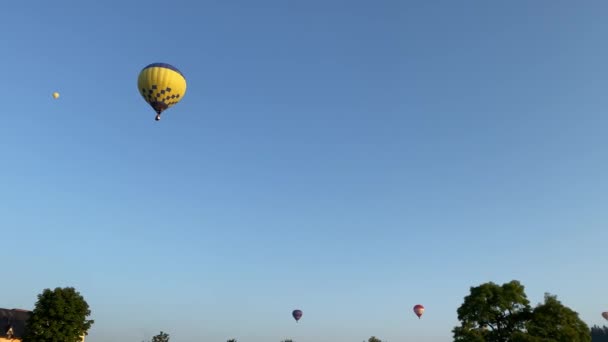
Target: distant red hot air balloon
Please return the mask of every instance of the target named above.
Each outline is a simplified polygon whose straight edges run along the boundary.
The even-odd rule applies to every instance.
[[[292,315],[296,321],[297,322],[299,321],[302,316],[302,311],[300,310],[294,310],[292,313]]]
[[[602,314],[601,314],[603,318],[606,318],[604,319],[608,320],[608,312],[602,312]]]
[[[423,314],[425,310],[424,306],[419,304],[416,304],[413,309],[415,314],[417,315],[419,319]]]

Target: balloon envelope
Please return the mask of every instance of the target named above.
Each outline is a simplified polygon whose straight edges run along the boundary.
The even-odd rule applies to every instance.
[[[425,310],[424,306],[423,306],[419,304],[415,305],[413,309],[415,314],[420,318],[424,312]]]
[[[185,94],[187,86],[185,76],[175,67],[166,63],[152,63],[143,68],[140,73],[138,79],[138,90],[143,98],[153,109],[157,113],[156,120],[159,120],[162,112],[178,103],[182,99]]]
[[[302,316],[302,311],[300,310],[294,310],[292,313],[292,315],[296,321],[296,322],[299,321]]]
[[[602,317],[606,319],[607,321],[608,319],[608,312],[602,312]]]
[[[52,95],[54,99],[60,98],[59,97],[59,93],[58,92],[54,92]]]

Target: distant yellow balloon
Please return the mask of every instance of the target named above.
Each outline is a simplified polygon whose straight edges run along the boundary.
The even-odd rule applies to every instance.
[[[59,98],[59,93],[58,92],[54,92],[52,95],[54,99],[55,97],[55,99]]]
[[[187,86],[186,80],[184,76],[178,69],[171,65],[166,63],[153,63],[142,69],[138,78],[138,88],[140,93],[143,98],[153,109],[157,114],[155,120],[159,121],[162,112],[178,103],[184,96],[186,92]]]

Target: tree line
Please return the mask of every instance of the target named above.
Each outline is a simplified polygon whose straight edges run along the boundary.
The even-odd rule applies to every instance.
[[[591,328],[579,318],[578,313],[560,302],[555,295],[545,293],[544,301],[532,307],[528,299],[523,285],[517,279],[500,285],[490,282],[472,287],[457,311],[459,325],[452,329],[453,342],[608,342],[608,327],[595,325]],[[59,288],[46,289],[40,294],[26,326],[22,342],[80,342],[94,324],[94,320],[88,318],[92,313],[84,297],[72,287]],[[170,342],[170,334],[160,330],[160,333],[152,338],[151,342]],[[384,342],[373,335],[366,342]],[[280,342],[293,342],[290,338]],[[235,338],[226,342],[238,342]]]

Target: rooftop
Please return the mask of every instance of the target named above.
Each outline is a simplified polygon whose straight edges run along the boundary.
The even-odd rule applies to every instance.
[[[26,321],[28,320],[31,314],[31,311],[22,309],[6,309],[0,308],[0,337],[11,337],[11,333],[13,338],[22,338],[25,330]]]

